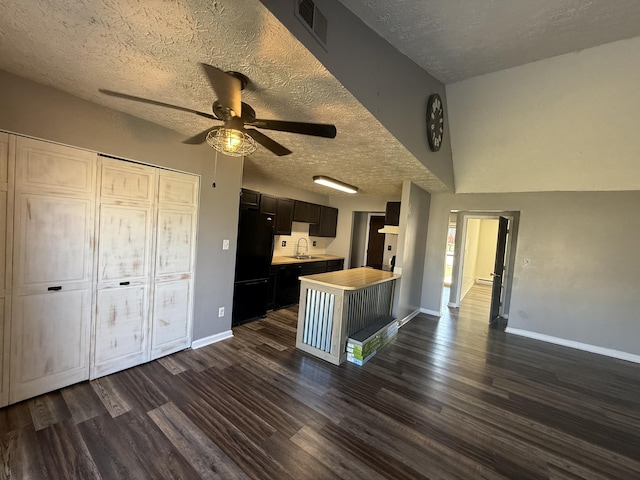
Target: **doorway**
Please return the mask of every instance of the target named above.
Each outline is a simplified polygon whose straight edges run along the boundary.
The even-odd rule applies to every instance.
[[[519,220],[519,212],[484,212],[463,211],[452,212],[448,234],[450,237],[454,225],[455,239],[452,265],[450,266],[451,278],[450,288],[443,284],[443,296],[449,294],[448,307],[458,308],[467,294],[473,291],[473,301],[479,301],[478,292],[482,292],[484,297],[482,301],[486,302],[490,326],[506,326],[510,303],[518,224]]]

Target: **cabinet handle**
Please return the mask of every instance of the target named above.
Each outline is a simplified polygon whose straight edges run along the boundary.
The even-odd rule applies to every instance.
[[[123,286],[130,285],[130,282],[128,281],[124,281],[119,283],[121,284],[119,285]]]
[[[52,287],[48,287],[48,291],[57,291],[62,290],[62,286],[50,286]]]

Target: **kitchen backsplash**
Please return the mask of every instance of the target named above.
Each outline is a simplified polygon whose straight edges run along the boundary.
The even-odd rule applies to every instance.
[[[307,252],[311,255],[325,253],[327,244],[332,240],[331,238],[313,237],[309,238],[309,223],[293,222],[291,235],[275,235],[274,256],[291,256],[299,253],[303,253]],[[296,244],[300,238],[307,240],[308,248],[306,248],[304,240],[300,242],[300,252],[296,252]],[[286,246],[282,247],[282,241],[286,241]],[[315,240],[317,246],[312,246]]]

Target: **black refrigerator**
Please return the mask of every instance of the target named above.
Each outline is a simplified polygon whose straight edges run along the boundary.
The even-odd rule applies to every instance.
[[[262,213],[256,210],[240,209],[236,262],[232,322],[234,326],[262,317],[266,315],[268,297],[268,281],[274,246],[274,215]]]

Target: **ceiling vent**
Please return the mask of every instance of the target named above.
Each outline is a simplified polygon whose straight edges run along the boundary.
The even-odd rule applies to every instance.
[[[326,46],[328,26],[327,19],[317,7],[312,0],[295,0],[296,4],[295,15],[305,26],[319,43],[324,47]]]

